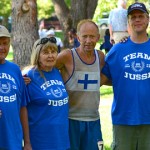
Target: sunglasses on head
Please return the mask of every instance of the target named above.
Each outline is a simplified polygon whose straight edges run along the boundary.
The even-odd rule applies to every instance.
[[[37,46],[41,44],[45,44],[49,41],[52,43],[56,44],[56,42],[57,42],[55,37],[51,37],[49,38],[42,38],[38,44],[37,45]]]

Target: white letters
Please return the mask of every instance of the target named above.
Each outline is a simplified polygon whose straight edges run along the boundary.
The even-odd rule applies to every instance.
[[[68,103],[68,98],[69,97],[65,98],[62,100],[57,100],[59,101],[53,100],[49,100],[49,101],[48,105],[55,106],[60,106],[64,105]]]
[[[142,58],[146,60],[150,60],[150,56],[146,55],[148,54],[142,53],[132,53],[128,55],[123,58],[125,62],[129,60],[130,59]]]
[[[41,87],[43,90],[47,90],[45,89],[53,85],[60,85],[64,87],[63,83],[61,81],[55,80],[49,80],[51,81],[46,81],[45,83],[41,85]]]
[[[16,93],[15,95],[9,96],[0,96],[0,102],[6,102],[6,103],[15,101],[16,99]]]
[[[125,72],[125,73],[124,77],[127,78],[128,78],[132,80],[144,80],[150,78],[150,71],[149,73],[141,74],[133,74]]]
[[[0,73],[0,79],[7,79],[13,81],[14,85],[15,83],[15,81],[13,77],[12,77],[8,74],[4,73]]]

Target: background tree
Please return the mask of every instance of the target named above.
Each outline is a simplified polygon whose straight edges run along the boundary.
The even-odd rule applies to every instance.
[[[12,42],[14,57],[14,62],[21,66],[21,67],[28,64],[30,60],[30,56],[32,48],[34,42],[38,37],[38,28],[37,15],[36,0],[12,0],[12,38]]]
[[[7,26],[8,28],[7,22],[8,24],[8,19],[11,15],[12,17],[12,44],[14,52],[14,61],[20,65],[25,65],[29,63],[31,51],[34,42],[38,37],[38,19],[47,18],[49,18],[55,12],[57,16],[61,23],[65,39],[64,43],[67,43],[67,33],[70,28],[75,27],[76,27],[77,23],[82,19],[89,18],[91,19],[94,18],[94,21],[97,22],[98,18],[101,18],[103,12],[108,12],[112,9],[116,7],[116,4],[117,0],[63,0],[1,0],[0,3],[0,18],[4,18],[2,24]],[[147,5],[148,9],[150,5],[150,0],[141,0]],[[128,5],[136,1],[134,0],[128,0]],[[37,7],[38,9],[38,17],[37,14]],[[11,9],[11,4],[12,6],[12,10]],[[67,47],[67,44],[64,45]]]
[[[67,36],[68,30],[72,28],[72,27],[76,28],[78,22],[83,19],[88,19],[86,18],[92,19],[94,15],[95,10],[97,5],[98,0],[72,0],[70,3],[70,8],[67,4],[68,1],[62,0],[52,0],[52,2],[53,2],[56,14],[61,24],[63,30],[64,36],[64,46],[67,47],[68,47],[68,38]]]

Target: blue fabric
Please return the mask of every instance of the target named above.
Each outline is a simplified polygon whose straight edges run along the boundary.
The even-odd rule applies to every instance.
[[[80,43],[77,38],[74,38],[74,47],[76,48],[80,46]]]
[[[68,122],[68,95],[67,93],[59,71],[56,69],[54,69],[50,72],[43,72],[45,79],[41,77],[39,71],[33,69],[28,72],[28,75],[31,79],[31,83],[27,85],[27,87],[29,94],[31,102],[27,105],[29,120],[30,137],[31,143],[33,150],[65,150],[69,147]]]
[[[104,49],[108,52],[112,47],[113,46],[110,42],[110,36],[109,35],[105,35],[104,38],[104,43],[102,43],[101,47],[100,45],[100,50]]]
[[[140,44],[136,44],[132,42],[129,37],[127,42],[114,45],[111,50],[107,55],[105,61],[107,62],[102,70],[102,73],[112,80],[114,94],[114,98],[112,106],[112,121],[114,125],[133,125],[150,124],[150,69],[150,40],[147,42]]]
[[[98,141],[102,141],[102,136],[101,131],[100,120],[92,121],[80,121],[69,119],[69,126],[70,140],[71,146],[69,150],[98,150],[98,144],[97,146]],[[97,132],[98,131],[100,132]]]
[[[21,72],[19,68],[16,64],[7,61],[3,64],[0,64],[0,110],[2,110],[2,115],[0,118],[0,148],[2,148],[10,150],[21,150],[22,148],[22,128],[20,120],[20,110],[21,106],[26,106],[26,101],[28,101],[28,98],[26,94],[24,80],[23,80]]]

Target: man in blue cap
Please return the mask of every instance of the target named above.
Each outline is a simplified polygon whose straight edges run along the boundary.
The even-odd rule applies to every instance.
[[[150,93],[150,40],[147,34],[147,29],[149,22],[149,14],[144,4],[136,2],[128,7],[127,15],[128,19],[128,23],[130,31],[130,36],[127,41],[128,42],[123,43],[119,43],[113,46],[110,52],[106,57],[105,61],[105,65],[102,70],[102,78],[101,84],[105,84],[108,79],[112,81],[114,96],[112,107],[113,138],[112,149],[115,150],[150,150],[150,99],[149,101]]]

